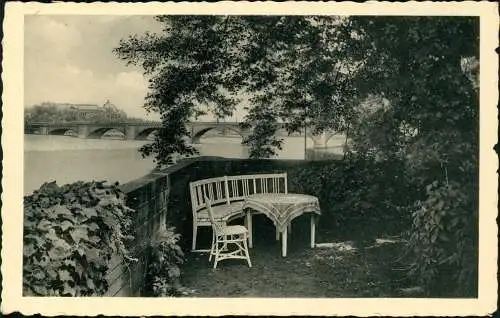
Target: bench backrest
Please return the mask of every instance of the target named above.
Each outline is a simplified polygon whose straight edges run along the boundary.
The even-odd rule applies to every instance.
[[[194,214],[206,207],[205,196],[209,198],[213,206],[221,204],[229,204],[236,201],[242,201],[246,196],[257,193],[287,193],[287,173],[278,173],[276,174],[260,174],[250,175],[228,176],[200,180],[190,183],[190,189],[192,209]]]

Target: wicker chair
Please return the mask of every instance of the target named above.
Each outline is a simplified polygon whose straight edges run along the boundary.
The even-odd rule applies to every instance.
[[[210,252],[209,261],[214,257],[213,269],[215,270],[219,261],[226,259],[246,259],[249,267],[252,267],[247,243],[248,235],[248,231],[244,226],[238,225],[233,225],[229,226],[224,223],[226,222],[217,222],[214,218],[210,200],[205,195],[205,200],[213,231],[213,238]]]

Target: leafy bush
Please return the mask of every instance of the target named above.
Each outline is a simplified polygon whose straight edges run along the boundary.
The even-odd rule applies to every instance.
[[[24,237],[23,260],[23,293],[28,296],[80,296],[103,295],[109,287],[106,278],[108,263],[114,253],[120,253],[126,260],[131,261],[127,245],[133,238],[130,234],[131,221],[130,217],[131,209],[126,207],[123,193],[114,185],[106,185],[102,182],[78,182],[60,187],[54,182],[42,185],[40,189],[24,198]]]
[[[175,228],[168,228],[160,231],[157,238],[156,236],[148,247],[148,267],[146,279],[146,296],[156,296],[160,297],[169,296],[177,296],[189,294],[189,290],[182,286],[180,280],[181,274],[180,265],[184,263],[184,254],[181,248],[178,244],[180,239],[180,235],[175,233]]]
[[[441,184],[436,181],[427,186],[427,199],[422,202],[417,202],[413,216],[413,224],[410,232],[409,249],[412,260],[410,273],[416,277],[420,283],[427,287],[427,291],[433,293],[468,296],[477,296],[478,238],[477,233],[477,201],[474,196],[467,192],[457,183]]]
[[[225,175],[288,171],[289,192],[310,194],[319,197],[322,215],[319,227],[336,235],[356,235],[355,239],[373,238],[375,234],[395,234],[408,230],[407,257],[399,259],[409,266],[408,274],[424,286],[427,293],[433,295],[453,295],[458,296],[473,295],[477,287],[477,242],[478,212],[477,163],[474,156],[473,146],[457,144],[453,147],[467,150],[468,157],[461,154],[461,159],[442,163],[425,158],[424,149],[413,150],[410,158],[403,156],[380,160],[370,153],[351,153],[343,160],[325,161],[247,160],[212,160],[201,163],[182,176],[186,185],[180,191],[176,205],[184,206],[183,202],[189,201],[187,181]],[[432,183],[436,178],[442,181]]]
[[[404,174],[399,168],[399,162],[378,163],[371,160],[354,156],[342,161],[309,162],[306,166],[298,167],[289,171],[290,191],[314,195],[319,198],[322,214],[320,225],[326,228],[342,228],[352,232],[352,226],[366,226],[364,232],[368,232],[376,224],[391,222],[398,225],[408,224],[409,214],[403,209],[412,199],[409,188],[406,183]]]

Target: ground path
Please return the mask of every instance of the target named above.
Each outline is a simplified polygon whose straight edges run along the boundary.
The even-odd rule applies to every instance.
[[[273,239],[272,227],[264,228],[267,232],[256,239],[254,247],[251,251],[252,268],[248,267],[245,262],[238,260],[227,260],[220,263],[214,272],[206,254],[190,254],[183,272],[183,282],[186,287],[195,290],[194,297],[363,297],[420,297],[421,289],[411,285],[405,275],[404,269],[395,261],[404,249],[403,242],[386,239],[363,240],[362,242],[350,241],[323,244],[323,247],[312,249],[308,247],[306,227],[295,229],[290,240],[288,257],[284,258],[280,255],[280,244]],[[323,236],[323,243],[327,239]]]

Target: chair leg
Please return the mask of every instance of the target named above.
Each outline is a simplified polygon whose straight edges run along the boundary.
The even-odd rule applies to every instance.
[[[219,258],[219,243],[218,238],[216,238],[215,249],[215,257],[214,261],[213,270],[215,270],[216,269]]]
[[[193,230],[192,247],[192,251],[196,250],[196,244],[197,232],[197,228],[199,228],[195,225],[193,226]]]
[[[244,249],[244,251],[249,268],[250,267],[252,267],[252,266],[249,254],[249,250],[247,244],[247,238],[245,234],[243,241]]]
[[[212,240],[210,253],[209,258],[209,262],[211,261],[212,257],[214,254],[214,246],[216,242],[215,232],[213,232],[213,235]]]

